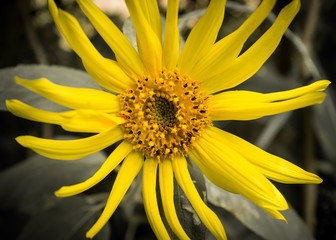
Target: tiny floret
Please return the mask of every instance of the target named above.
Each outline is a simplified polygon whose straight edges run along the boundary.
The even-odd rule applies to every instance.
[[[178,69],[171,71],[164,69],[154,77],[147,76],[137,79],[137,88],[131,89],[120,95],[120,101],[122,110],[120,115],[126,121],[123,127],[126,133],[126,137],[130,142],[134,144],[134,149],[142,151],[144,155],[160,159],[171,158],[178,153],[187,154],[188,149],[192,148],[195,141],[202,131],[203,128],[211,124],[208,114],[207,105],[207,97],[198,90],[198,83],[186,75],[181,75]]]

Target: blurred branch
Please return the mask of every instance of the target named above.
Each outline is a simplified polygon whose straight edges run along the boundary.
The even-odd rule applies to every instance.
[[[304,157],[306,171],[307,170],[311,172],[316,172],[316,167],[315,150],[313,130],[312,115],[312,109],[304,109],[303,121],[304,131]],[[304,219],[312,233],[314,235],[315,231],[316,219],[316,210],[317,204],[318,186],[311,184],[309,185],[303,185],[303,211]],[[321,6],[321,0],[310,0],[307,6],[309,6],[307,15],[303,31],[303,42],[306,48],[308,53],[311,53],[313,44],[313,38],[315,34],[318,18],[320,14]],[[303,55],[302,73],[303,79],[310,75],[310,70],[308,65],[304,65],[304,57]],[[320,77],[318,70],[315,77]]]
[[[23,22],[24,29],[28,40],[28,42],[32,49],[36,59],[39,64],[46,64],[44,65],[50,64],[48,60],[47,55],[44,50],[42,45],[37,36],[28,13],[30,1],[24,0],[22,0],[19,4],[19,8]]]
[[[37,63],[47,65],[49,64],[48,58],[32,24],[31,18],[29,16],[28,11],[30,8],[30,1],[25,0],[21,0],[18,7],[21,14],[23,24],[24,28],[28,41],[29,44],[35,56]],[[49,124],[43,123],[41,125],[41,136],[44,138],[51,138],[53,135],[53,126]]]
[[[267,149],[273,141],[277,135],[278,133],[286,123],[290,117],[291,116],[292,116],[293,111],[288,111],[290,112],[285,112],[272,117],[266,124],[266,125],[263,130],[259,135],[255,143],[254,144],[260,148],[265,149]]]

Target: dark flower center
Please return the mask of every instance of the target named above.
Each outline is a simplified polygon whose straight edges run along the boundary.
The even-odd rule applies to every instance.
[[[125,132],[125,138],[134,144],[134,148],[141,151],[148,157],[153,157],[158,159],[171,158],[178,154],[186,154],[188,149],[192,147],[201,130],[212,122],[208,117],[207,101],[208,97],[198,91],[198,83],[185,75],[181,75],[178,70],[173,71],[163,70],[155,78],[147,77],[142,77],[137,80],[137,87],[126,92],[120,95],[121,109],[121,116],[127,121],[123,125]]]

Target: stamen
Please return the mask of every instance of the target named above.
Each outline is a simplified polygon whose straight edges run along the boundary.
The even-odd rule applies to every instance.
[[[121,109],[121,116],[127,121],[123,125],[125,132],[125,138],[134,144],[134,148],[143,152],[145,156],[157,158],[158,160],[166,158],[172,158],[176,155],[185,154],[191,148],[204,127],[212,123],[208,117],[207,104],[208,97],[197,91],[198,87],[198,83],[185,75],[181,75],[178,70],[170,71],[164,69],[154,78],[145,76],[137,80],[137,87],[126,92],[120,95]]]

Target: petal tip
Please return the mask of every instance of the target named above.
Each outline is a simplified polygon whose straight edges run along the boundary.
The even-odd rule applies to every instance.
[[[21,83],[26,79],[21,78],[17,76],[14,76],[14,80],[16,83],[21,85]]]
[[[91,239],[96,235],[96,231],[95,233],[92,227],[86,234],[86,237],[90,239]]]
[[[331,83],[331,81],[327,80],[322,80],[324,89],[326,89]]]
[[[6,99],[5,102],[5,104],[9,112],[10,111],[11,113],[11,110],[10,110],[14,101],[16,100],[13,99]]]
[[[14,139],[21,145],[24,146],[28,145],[26,144],[27,142],[27,137],[28,139],[32,136],[19,136]]]
[[[60,189],[54,192],[55,196],[59,198],[61,198],[68,197],[63,193],[64,191],[63,192],[64,188],[65,187],[61,187]]]
[[[313,179],[314,183],[313,181],[314,184],[319,184],[323,182],[323,179],[316,175],[314,175],[314,181]]]

